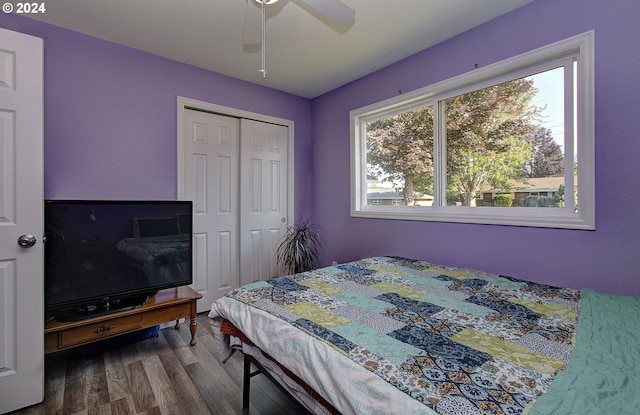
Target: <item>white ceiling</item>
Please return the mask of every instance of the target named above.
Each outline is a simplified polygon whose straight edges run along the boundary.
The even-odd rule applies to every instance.
[[[393,63],[533,1],[525,0],[341,0],[356,12],[352,23],[342,26],[334,25],[302,0],[281,0],[267,7],[266,46],[266,79],[258,71],[261,67],[261,47],[244,45],[243,38],[246,12],[251,12],[253,26],[260,25],[260,9],[249,0],[55,0],[46,2],[46,12],[30,17],[100,38],[213,71],[308,98],[313,98]]]

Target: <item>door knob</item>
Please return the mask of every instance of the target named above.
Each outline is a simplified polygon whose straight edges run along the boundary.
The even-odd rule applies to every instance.
[[[23,248],[29,248],[35,245],[37,240],[35,236],[33,235],[21,235],[18,239],[18,245]]]

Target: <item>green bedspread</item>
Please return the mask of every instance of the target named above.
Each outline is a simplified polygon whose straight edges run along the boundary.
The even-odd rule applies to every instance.
[[[585,288],[581,293],[582,298],[580,316],[576,331],[576,345],[567,369],[558,373],[546,393],[537,399],[529,415],[565,414],[598,415],[608,414],[625,415],[640,414],[640,297],[631,297],[603,294]]]

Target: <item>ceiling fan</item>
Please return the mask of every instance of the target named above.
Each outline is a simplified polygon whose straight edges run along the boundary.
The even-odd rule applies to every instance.
[[[263,0],[246,0],[247,4],[244,27],[243,44],[246,46],[256,46],[263,43],[263,33],[261,33],[265,19],[264,12],[262,18],[260,15],[260,9],[264,6],[277,7],[282,8],[288,3],[295,3],[331,27],[337,30],[353,23],[355,14],[355,10],[345,4],[340,0],[265,0],[263,5]]]

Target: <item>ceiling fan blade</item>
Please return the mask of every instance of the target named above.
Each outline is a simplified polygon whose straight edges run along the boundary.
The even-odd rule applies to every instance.
[[[339,0],[304,0],[305,3],[326,17],[337,25],[342,26],[350,24],[353,20],[355,16],[355,10],[345,4]]]
[[[253,0],[246,0],[247,4],[245,14],[243,37],[243,45],[260,45],[262,40],[261,37],[261,14],[260,9],[256,7],[252,4]]]

